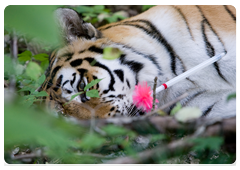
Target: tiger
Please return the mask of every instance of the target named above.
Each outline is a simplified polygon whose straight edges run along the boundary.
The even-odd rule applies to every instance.
[[[179,96],[187,92],[188,96],[179,101],[182,107],[198,107],[202,113],[202,117],[212,118],[217,117],[227,117],[236,115],[236,100],[225,101],[228,95],[236,92],[236,9],[232,6],[221,5],[212,6],[208,5],[204,6],[155,6],[140,14],[123,20],[96,28],[90,23],[83,21],[82,17],[75,10],[67,8],[60,8],[55,11],[54,15],[58,24],[60,33],[64,41],[61,47],[54,51],[49,59],[49,66],[46,72],[46,80],[39,89],[48,92],[48,101],[54,101],[61,105],[66,114],[77,119],[104,118],[127,116],[140,116],[148,114],[134,105],[132,97],[135,86],[142,82],[146,82],[152,88],[155,76],[157,79],[158,86],[168,81],[212,57],[223,52],[227,54],[222,59],[190,76],[178,83],[155,95],[158,100],[157,108],[175,99]],[[90,97],[83,93],[71,100],[71,96],[83,91],[84,87],[92,81],[98,79],[103,79],[88,90],[95,89],[99,92],[99,97]],[[121,55],[117,59],[108,60],[103,58],[103,51],[107,47],[121,51]],[[177,104],[173,104],[164,110],[167,114]]]

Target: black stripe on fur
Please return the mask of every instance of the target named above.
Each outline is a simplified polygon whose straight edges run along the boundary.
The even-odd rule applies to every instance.
[[[73,80],[70,81],[71,86],[73,86],[74,83],[76,79],[76,73],[73,73],[72,76],[73,76]]]
[[[233,20],[236,22],[236,16],[234,16],[234,15],[225,4],[224,6],[225,10],[229,13]]]
[[[109,74],[111,78],[109,85],[109,89],[108,90],[104,90],[103,93],[107,93],[109,90],[114,91],[115,91],[115,90],[113,86],[115,83],[114,76],[113,76],[111,71],[104,65],[96,61],[96,63],[92,66],[95,67],[99,67],[107,71]],[[90,65],[94,60],[94,58],[86,57],[88,58],[83,59],[89,62]]]
[[[204,111],[203,112],[202,117],[206,116],[210,113],[213,108],[215,104],[214,102],[214,104],[210,106]]]
[[[126,57],[125,55],[121,55],[118,59],[120,60],[120,64],[127,65],[128,65],[128,66],[135,74],[135,79],[137,85],[138,83],[138,75],[139,71],[145,66],[143,64],[132,60],[126,60],[125,57]]]
[[[70,64],[72,67],[76,67],[82,64],[82,59],[77,59],[72,61],[71,60]]]
[[[118,70],[114,70],[114,73],[118,76],[122,83],[123,81],[124,83],[124,74],[122,70],[120,69],[116,69]]]
[[[46,90],[47,89],[50,88],[52,84],[52,81],[56,74],[61,68],[63,66],[56,66],[53,70],[51,74],[51,78],[48,83],[47,86]]]
[[[105,30],[110,28],[112,27],[125,25],[123,26],[131,26],[140,29],[145,32],[145,33],[158,41],[158,42],[164,46],[167,51],[168,51],[171,58],[171,69],[174,74],[177,75],[176,72],[176,65],[175,67],[176,61],[176,57],[179,58],[179,56],[177,56],[175,52],[171,46],[156,27],[150,22],[146,20],[134,20],[130,21],[127,21],[115,24],[116,25],[111,25],[101,29],[101,30]],[[138,21],[140,23],[144,23],[148,28],[143,27],[142,25],[138,25]]]
[[[192,39],[193,39],[193,38],[190,27],[189,26],[188,22],[185,16],[180,9],[174,6],[173,5],[174,9],[176,9],[178,13],[179,13],[186,25],[188,31]]]
[[[201,14],[203,18],[202,23],[202,35],[205,43],[206,49],[208,56],[213,57],[215,55],[215,51],[213,47],[210,42],[209,42],[205,33],[205,24],[207,24],[208,25],[210,29],[218,39],[218,40],[222,45],[224,48],[224,45],[222,41],[216,32],[212,27],[208,20],[207,19],[204,15],[200,7],[199,6],[195,6],[199,9],[199,11]],[[217,62],[216,62],[213,64],[218,74],[225,82],[229,83],[221,72],[219,68],[219,66]],[[225,54],[227,52],[225,48],[224,49]]]
[[[116,43],[117,44],[122,46],[122,47],[132,51],[132,52],[141,56],[149,60],[154,64],[152,65],[155,65],[158,70],[158,74],[161,75],[162,75],[162,71],[159,64],[156,59],[157,58],[152,55],[150,55],[144,54],[138,51],[132,47],[129,46],[124,44]]]
[[[103,54],[103,49],[100,48],[95,46],[91,46],[88,50],[92,52],[99,53],[99,54]]]

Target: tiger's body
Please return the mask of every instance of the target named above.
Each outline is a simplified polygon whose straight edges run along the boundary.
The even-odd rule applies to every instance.
[[[63,35],[67,41],[67,45],[56,52],[50,59],[50,64],[47,74],[46,82],[42,85],[42,89],[47,91],[51,99],[61,103],[66,113],[81,119],[87,119],[94,115],[99,118],[104,118],[121,115],[132,116],[144,114],[135,108],[132,102],[132,95],[135,85],[146,80],[151,87],[155,76],[158,76],[158,86],[163,83],[186,71],[219,53],[226,52],[228,53],[219,61],[190,76],[184,80],[157,94],[158,105],[164,105],[187,91],[188,97],[180,101],[183,106],[194,106],[198,107],[202,110],[203,116],[214,117],[219,116],[223,117],[236,115],[236,104],[235,100],[226,101],[227,96],[231,93],[236,91],[236,15],[234,7],[230,6],[156,6],[141,14],[131,18],[115,23],[110,24],[96,29],[91,25],[82,21],[74,11],[69,9],[59,9],[56,14],[59,20],[62,30]],[[82,90],[86,84],[97,78],[102,80],[92,88],[99,90],[100,98],[93,98],[87,97],[84,93],[78,96],[68,104],[63,105],[70,100],[71,96]],[[119,58],[112,60],[107,60],[102,58],[104,47],[111,47],[116,48],[123,52]],[[164,110],[167,112],[174,106]]]

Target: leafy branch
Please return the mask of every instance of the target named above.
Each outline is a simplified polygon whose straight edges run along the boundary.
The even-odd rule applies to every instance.
[[[92,87],[101,81],[103,79],[96,79],[94,80],[93,80],[84,87],[84,90],[77,93],[71,96],[70,100],[66,103],[63,105],[68,104],[76,97],[84,93],[87,93],[85,94],[89,97],[94,97],[99,98],[99,95],[98,90],[94,89],[90,90],[88,89]]]

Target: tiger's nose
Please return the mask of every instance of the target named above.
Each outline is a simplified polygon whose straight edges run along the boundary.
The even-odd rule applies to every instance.
[[[82,94],[80,94],[81,102],[85,103],[85,102],[89,100],[86,98],[86,94],[84,93]]]

